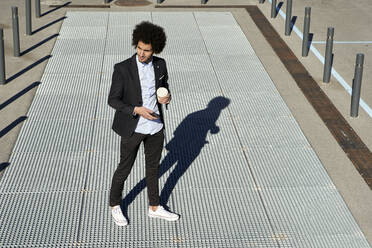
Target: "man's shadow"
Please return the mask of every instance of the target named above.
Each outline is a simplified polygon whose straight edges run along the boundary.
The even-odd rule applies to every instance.
[[[176,165],[166,181],[160,195],[160,204],[167,208],[166,205],[174,188],[179,180],[200,153],[205,144],[209,144],[206,138],[209,130],[211,134],[217,134],[220,130],[216,123],[222,110],[228,106],[230,102],[229,98],[221,97],[216,97],[211,100],[205,109],[189,114],[178,126],[174,132],[174,137],[167,143],[165,147],[168,151],[167,155],[161,162],[159,170],[159,178],[163,176],[173,165]],[[145,178],[144,178],[136,184],[123,200],[121,205],[123,213],[128,219],[127,210],[128,206],[132,203],[137,196],[146,186]]]

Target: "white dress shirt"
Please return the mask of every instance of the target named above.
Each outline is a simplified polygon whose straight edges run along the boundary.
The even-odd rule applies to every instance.
[[[147,64],[143,63],[138,60],[138,55],[136,55],[136,58],[139,76],[140,81],[143,104],[142,106],[147,108],[158,114],[159,114],[159,109],[158,109],[156,92],[155,83],[155,76],[154,69],[152,61]],[[137,126],[135,130],[136,133],[146,134],[150,134],[152,135],[158,132],[163,128],[163,124],[160,119],[153,120],[149,120],[140,116]]]

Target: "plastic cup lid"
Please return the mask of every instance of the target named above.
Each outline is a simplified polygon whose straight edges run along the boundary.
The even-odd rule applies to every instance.
[[[168,91],[167,89],[163,87],[159,87],[157,91],[157,96],[160,97],[164,97],[168,95]]]

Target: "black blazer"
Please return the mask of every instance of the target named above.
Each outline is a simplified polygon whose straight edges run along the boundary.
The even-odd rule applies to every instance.
[[[140,83],[136,58],[136,54],[130,58],[117,64],[115,64],[112,79],[112,83],[108,99],[108,104],[116,110],[113,122],[112,128],[116,133],[125,138],[131,137],[135,130],[139,119],[138,115],[133,116],[134,107],[143,105]],[[168,76],[165,59],[153,56],[153,62],[155,78],[155,86],[157,90],[160,87],[166,87],[169,91],[168,82]],[[157,103],[159,108],[161,121],[164,123],[163,114],[161,104]]]

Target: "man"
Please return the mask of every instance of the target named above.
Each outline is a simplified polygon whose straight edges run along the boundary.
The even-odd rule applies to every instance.
[[[113,176],[110,194],[110,203],[112,215],[115,223],[120,226],[124,226],[128,224],[126,217],[122,213],[120,206],[122,199],[122,192],[124,183],[128,176],[134,163],[141,142],[144,142],[146,170],[146,182],[148,190],[149,207],[148,214],[151,217],[164,219],[170,221],[174,221],[179,219],[178,215],[168,211],[159,205],[158,171],[164,139],[163,127],[163,116],[161,104],[168,104],[171,99],[170,93],[165,97],[157,99],[156,90],[160,87],[164,87],[168,89],[168,75],[165,60],[152,55],[161,52],[165,46],[166,40],[166,36],[162,28],[149,22],[143,22],[135,26],[132,37],[132,44],[136,49],[136,54],[124,61],[115,65],[113,74],[111,87],[108,100],[108,104],[116,110],[112,127],[115,132],[121,136],[120,162]]]

